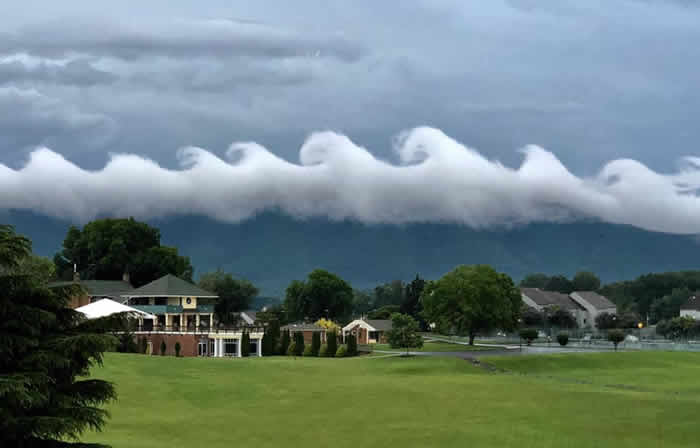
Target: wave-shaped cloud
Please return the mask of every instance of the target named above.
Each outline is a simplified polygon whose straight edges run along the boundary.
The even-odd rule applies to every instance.
[[[105,167],[98,171],[84,170],[47,148],[40,148],[32,152],[27,164],[17,171],[0,164],[0,209],[27,209],[57,217],[83,221],[101,215],[148,218],[179,214],[203,214],[223,221],[238,222],[266,210],[279,210],[297,217],[325,216],[335,220],[351,219],[368,223],[455,222],[478,228],[533,222],[559,222],[577,219],[596,219],[611,223],[630,224],[647,230],[686,234],[700,233],[700,157],[687,157],[677,174],[660,174],[633,160],[625,159],[608,162],[596,177],[584,178],[576,177],[549,151],[534,145],[524,147],[524,162],[516,169],[491,161],[436,129],[421,127],[403,133],[394,140],[399,163],[395,164],[380,160],[345,136],[332,132],[313,133],[300,149],[300,164],[289,163],[255,143],[234,143],[227,152],[225,161],[202,148],[190,147],[178,151],[180,170],[165,169],[153,161],[136,155],[113,155]]]

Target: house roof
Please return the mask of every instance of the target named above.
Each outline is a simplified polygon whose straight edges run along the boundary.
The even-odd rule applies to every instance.
[[[244,314],[250,318],[252,322],[249,323],[251,323],[255,322],[257,313],[257,311],[248,310],[246,311],[241,312],[241,314]]]
[[[391,320],[365,320],[365,322],[378,331],[386,331],[391,330],[393,326]]]
[[[172,275],[168,274],[154,281],[134,290],[122,295],[122,297],[191,297],[218,298],[216,294],[204,290],[189,282]]]
[[[593,291],[577,291],[573,292],[585,300],[598,310],[607,309],[616,307],[616,305],[604,296],[601,295]]]
[[[75,310],[85,315],[89,319],[94,319],[108,316],[113,314],[122,313],[127,313],[133,316],[140,316],[151,319],[155,319],[155,316],[141,310],[122,304],[110,299],[102,299],[78,308]]]
[[[325,328],[315,324],[311,323],[294,323],[288,324],[279,328],[282,330],[290,330],[290,332],[299,331],[325,331]]]
[[[522,293],[538,305],[542,307],[558,306],[563,309],[570,310],[576,310],[583,309],[583,307],[577,303],[567,295],[562,293],[542,290],[538,288],[520,288]]]
[[[700,292],[695,292],[690,294],[690,296],[686,302],[682,305],[680,309],[683,310],[700,310]]]
[[[134,289],[128,282],[123,281],[101,280],[82,280],[80,281],[70,281],[52,282],[48,284],[48,288],[56,288],[74,286],[78,286],[83,288],[90,297],[119,297],[124,294],[127,294]]]

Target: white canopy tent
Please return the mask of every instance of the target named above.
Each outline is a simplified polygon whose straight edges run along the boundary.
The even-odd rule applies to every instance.
[[[85,314],[88,319],[94,319],[104,317],[118,313],[128,313],[132,317],[138,317],[146,319],[156,319],[156,316],[120,303],[110,299],[103,299],[75,309],[75,310]]]

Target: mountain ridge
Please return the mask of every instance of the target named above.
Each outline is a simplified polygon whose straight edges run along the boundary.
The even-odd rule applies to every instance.
[[[299,220],[276,213],[266,213],[237,224],[225,223],[199,216],[180,216],[147,221],[161,230],[163,244],[179,247],[181,254],[190,257],[195,268],[195,277],[204,272],[220,268],[250,280],[260,288],[263,295],[282,296],[287,284],[294,279],[301,279],[314,268],[323,268],[341,275],[357,288],[367,288],[396,279],[409,280],[417,274],[429,279],[437,278],[459,264],[490,264],[518,280],[528,273],[539,272],[572,275],[579,270],[589,270],[597,273],[604,282],[632,279],[640,274],[699,268],[696,255],[700,246],[695,236],[649,232],[629,226],[592,222],[577,222],[565,224],[532,224],[506,229],[476,230],[457,224],[406,224],[401,226],[318,219]],[[0,222],[14,225],[16,230],[33,239],[35,253],[51,257],[59,249],[71,222],[22,211],[0,211]]]

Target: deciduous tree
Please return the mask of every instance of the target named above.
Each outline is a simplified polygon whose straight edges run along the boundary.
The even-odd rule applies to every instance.
[[[286,290],[285,306],[292,320],[303,320],[307,318],[314,320],[324,317],[334,320],[339,320],[349,316],[352,306],[353,292],[352,288],[347,282],[336,275],[324,270],[318,269],[310,273],[306,281],[293,281]]]
[[[392,327],[386,334],[389,344],[394,348],[400,348],[405,349],[408,356],[410,348],[419,348],[423,346],[423,339],[419,333],[420,329],[417,321],[412,317],[406,314],[395,313],[391,317],[392,323]]]
[[[592,272],[586,271],[581,271],[576,274],[572,280],[572,286],[574,291],[596,291],[600,289],[601,284],[600,280],[598,276]]]
[[[498,272],[488,265],[476,265],[474,266],[460,266],[436,281],[428,283],[422,295],[425,316],[429,322],[435,322],[439,329],[453,329],[460,334],[467,334],[471,345],[478,333],[491,331],[495,329],[513,330],[517,325],[522,302],[520,293],[509,276]]]

